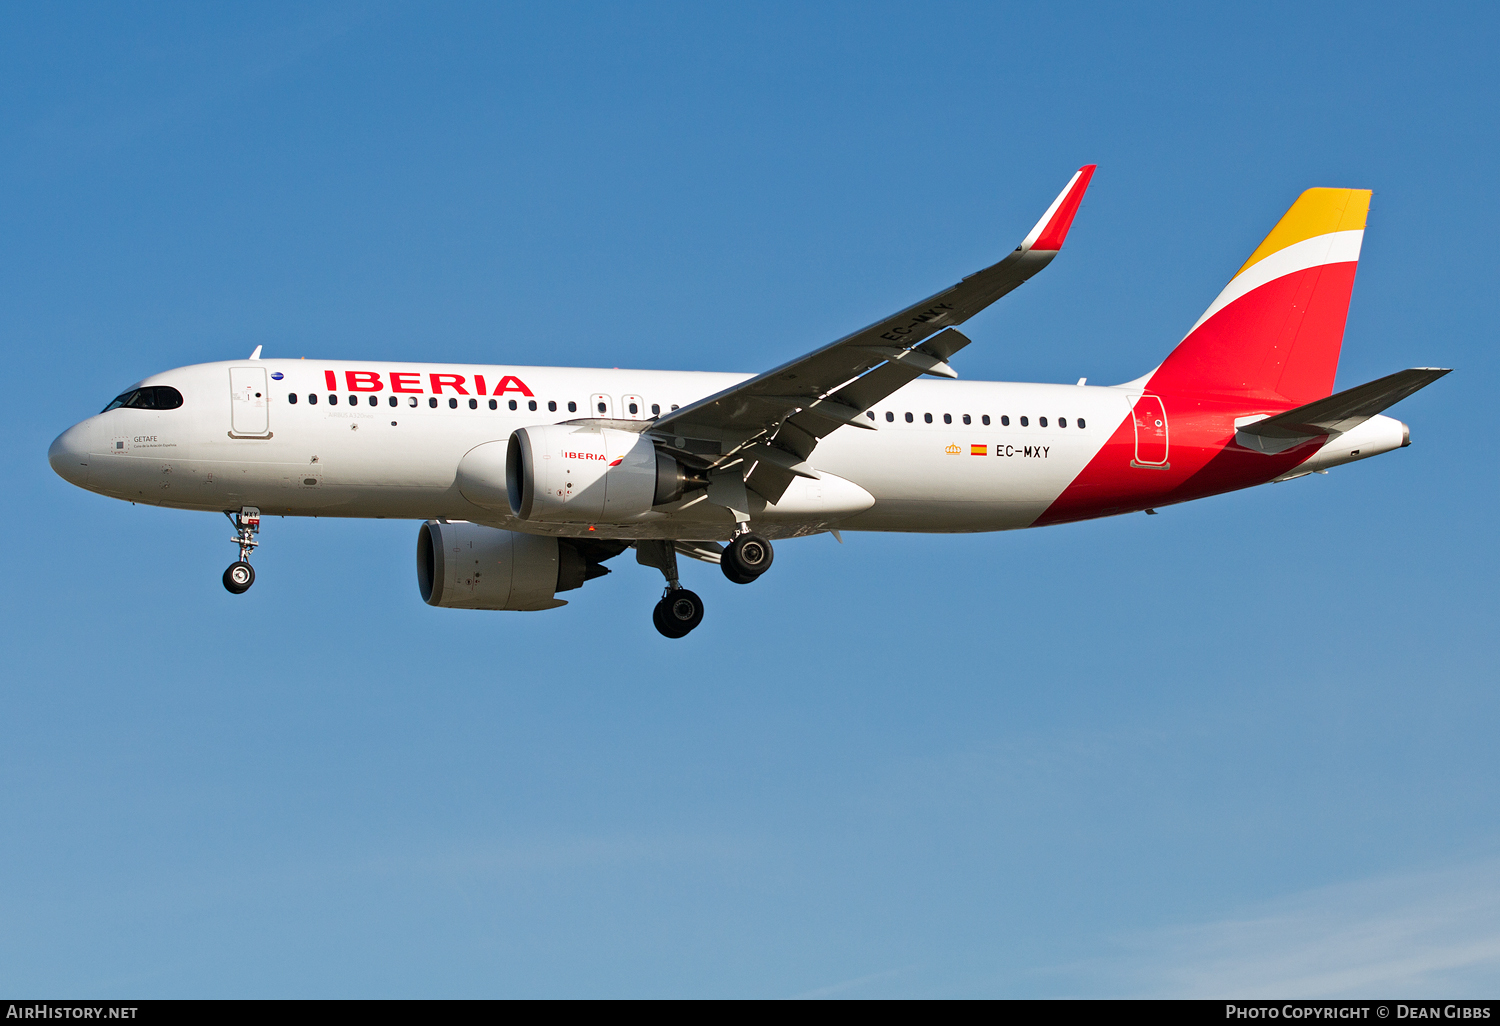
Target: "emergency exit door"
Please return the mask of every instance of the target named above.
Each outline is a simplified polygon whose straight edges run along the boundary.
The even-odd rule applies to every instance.
[[[1166,467],[1168,455],[1168,425],[1165,411],[1159,396],[1143,395],[1136,400],[1133,408],[1136,448],[1134,464],[1146,467]]]
[[[609,419],[613,418],[611,397],[604,394],[595,394],[590,397],[590,417]]]
[[[269,398],[267,391],[267,376],[264,367],[234,367],[230,369],[231,387],[231,434],[238,437],[265,437],[269,434],[268,415]]]

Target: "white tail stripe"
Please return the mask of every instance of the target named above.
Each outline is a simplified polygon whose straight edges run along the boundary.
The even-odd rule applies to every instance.
[[[1358,261],[1364,229],[1358,229],[1319,235],[1288,246],[1245,269],[1230,282],[1188,332],[1188,337],[1201,325],[1226,306],[1257,288],[1288,274],[1326,264]]]

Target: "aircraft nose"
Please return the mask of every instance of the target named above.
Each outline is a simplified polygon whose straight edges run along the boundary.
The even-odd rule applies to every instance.
[[[48,454],[49,463],[57,474],[66,480],[80,487],[86,487],[89,471],[89,455],[86,436],[87,430],[84,424],[78,424],[68,429],[58,436],[50,446]]]

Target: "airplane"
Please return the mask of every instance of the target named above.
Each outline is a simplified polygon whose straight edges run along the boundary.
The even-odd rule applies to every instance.
[[[259,345],[248,359],[183,367],[145,378],[51,443],[49,463],[62,478],[85,489],[134,503],[225,513],[240,555],[222,576],[227,591],[242,595],[256,580],[250,561],[264,515],[416,519],[419,595],[433,607],[538,611],[567,604],[557,596],[611,571],[604,563],[627,550],[666,578],[652,623],[667,638],[683,638],[704,619],[703,601],[680,583],[678,556],[716,564],[733,584],[752,584],[773,565],[773,541],[843,531],[962,533],[1032,528],[1137,512],[1326,470],[1410,445],[1409,428],[1381,412],[1450,371],[1415,367],[1336,393],[1333,387],[1371,192],[1317,187],[1302,194],[1164,361],[1133,381],[1111,386],[959,381],[950,361],[971,342],[957,327],[1040,272],[1061,250],[1096,168],[1080,168],[1017,247],[1001,260],[912,306],[759,375],[533,366],[262,359]]]

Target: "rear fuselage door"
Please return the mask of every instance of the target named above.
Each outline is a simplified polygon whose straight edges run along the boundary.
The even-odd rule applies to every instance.
[[[231,435],[249,437],[264,437],[269,435],[267,377],[265,367],[231,367],[230,372],[231,394]]]
[[[1168,428],[1166,414],[1161,399],[1152,395],[1142,395],[1136,401],[1133,408],[1136,446],[1135,464],[1147,467],[1162,467],[1167,464],[1168,452]]]

